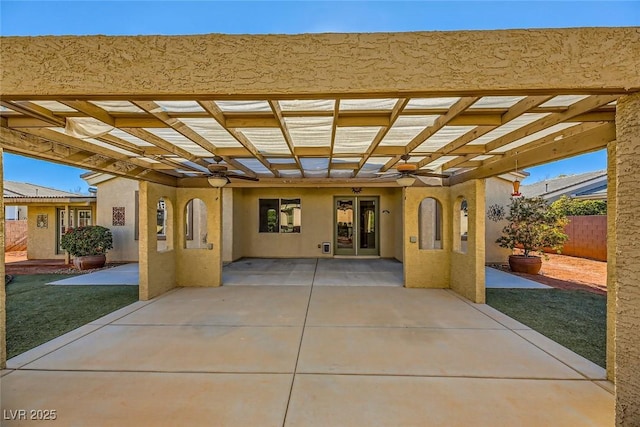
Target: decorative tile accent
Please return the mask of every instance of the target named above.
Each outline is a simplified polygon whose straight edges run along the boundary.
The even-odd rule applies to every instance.
[[[37,228],[48,228],[48,214],[38,214],[37,217]]]
[[[112,225],[115,226],[124,226],[125,224],[125,207],[113,207],[112,210]]]

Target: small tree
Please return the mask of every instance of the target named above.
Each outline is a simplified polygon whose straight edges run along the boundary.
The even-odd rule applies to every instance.
[[[510,206],[510,213],[506,218],[510,223],[502,229],[503,235],[495,241],[499,246],[513,250],[517,247],[522,247],[525,257],[529,257],[531,252],[541,253],[546,246],[559,252],[563,244],[568,238],[564,231],[564,227],[567,223],[566,216],[556,210],[550,209],[545,200],[540,197],[530,198],[522,197],[512,199]]]
[[[75,257],[95,255],[101,255],[106,253],[106,251],[113,248],[112,233],[108,228],[100,226],[88,226],[68,230],[61,238],[61,247]]]

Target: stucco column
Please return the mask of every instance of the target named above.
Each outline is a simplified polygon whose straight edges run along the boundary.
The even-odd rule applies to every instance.
[[[139,190],[139,300],[149,300],[166,292],[176,286],[176,262],[177,252],[174,247],[176,240],[176,224],[175,215],[179,214],[175,208],[176,204],[176,188],[141,181]],[[157,245],[157,207],[159,198],[164,199],[166,206],[167,222],[166,238],[167,248],[163,249]]]
[[[5,281],[2,279],[0,286],[0,368],[6,368],[6,302]],[[0,198],[0,274],[3,278],[5,274],[4,247],[5,236],[4,232],[5,218],[5,211],[3,198]],[[0,193],[3,193],[3,151],[0,147]]]
[[[615,251],[616,301],[615,336],[616,426],[640,426],[640,213],[640,93],[619,98],[616,114],[616,198]]]
[[[616,300],[616,276],[615,272],[616,258],[615,254],[616,248],[616,231],[615,227],[616,221],[616,194],[617,190],[616,181],[616,141],[613,141],[608,144],[607,151],[608,170],[607,171],[607,279],[607,308],[606,361],[607,377],[610,381],[614,381],[615,351],[615,338]]]

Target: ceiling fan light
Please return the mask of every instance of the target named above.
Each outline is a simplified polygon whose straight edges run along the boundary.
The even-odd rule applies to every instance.
[[[210,176],[212,177],[208,177],[208,182],[211,186],[216,188],[220,188],[226,185],[227,183],[227,179],[226,177],[214,176]]]
[[[400,186],[404,187],[408,187],[414,184],[416,180],[415,178],[408,176],[403,176],[396,179],[396,181]]]

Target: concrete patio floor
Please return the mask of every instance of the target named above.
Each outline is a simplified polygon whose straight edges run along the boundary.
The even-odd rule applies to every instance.
[[[472,304],[448,290],[407,289],[399,286],[328,286],[321,274],[323,260],[293,261],[289,264],[310,282],[265,286],[240,284],[253,274],[249,265],[224,270],[239,282],[218,288],[179,288],[153,300],[137,302],[10,360],[1,378],[1,406],[4,414],[19,409],[56,409],[58,425],[175,426],[397,426],[401,425],[454,426],[613,426],[614,398],[603,369],[486,305]],[[3,425],[35,425],[42,422],[4,420]],[[273,276],[290,273],[273,263]],[[366,263],[357,268],[367,271]]]

